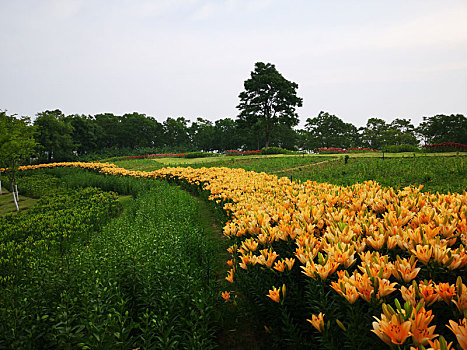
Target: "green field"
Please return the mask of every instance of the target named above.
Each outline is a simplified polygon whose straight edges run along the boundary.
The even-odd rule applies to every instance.
[[[376,181],[382,185],[388,187],[402,188],[411,185],[415,186],[424,185],[423,191],[447,193],[448,192],[462,192],[467,189],[467,155],[445,154],[416,154],[410,153],[386,154],[382,159],[382,154],[368,153],[349,154],[348,162],[345,164],[345,155],[313,155],[299,156],[281,155],[274,157],[265,156],[237,157],[219,157],[194,159],[167,158],[158,160],[148,159],[139,159],[116,161],[115,164],[128,169],[148,171],[163,168],[162,162],[166,165],[177,167],[190,167],[194,168],[207,167],[217,167],[240,168],[251,171],[264,172],[288,177],[295,181],[305,181],[309,180],[347,186],[370,180]]]

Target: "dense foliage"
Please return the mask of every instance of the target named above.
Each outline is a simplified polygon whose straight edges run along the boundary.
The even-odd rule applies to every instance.
[[[171,154],[203,151],[220,153],[227,150],[235,150],[248,151],[261,149],[266,140],[260,124],[252,127],[237,119],[224,118],[213,122],[200,118],[192,122],[184,118],[168,118],[162,123],[152,117],[137,113],[125,114],[121,116],[111,114],[83,115],[65,115],[59,110],[40,112],[34,120],[36,148],[35,153],[38,162],[68,160],[92,160],[122,156],[144,156],[150,154]],[[437,143],[451,143],[466,144],[467,126],[467,118],[462,115],[440,115],[424,118],[424,122],[416,127],[407,119],[396,119],[390,123],[378,118],[370,118],[365,126],[358,128],[326,112],[320,112],[317,118],[308,118],[304,129],[296,130],[285,124],[276,124],[270,131],[270,152],[278,147],[289,150],[305,150],[312,151],[319,148],[371,148],[390,152],[417,151],[420,139],[424,144]],[[31,130],[20,134],[32,136],[33,126],[28,126]],[[0,137],[0,147],[3,142]]]
[[[251,130],[256,134],[263,134],[265,141],[265,147],[269,147],[273,130],[280,126],[290,129],[298,124],[299,120],[295,109],[302,106],[303,99],[297,96],[298,85],[284,78],[277,70],[274,65],[269,63],[257,62],[254,70],[251,74],[250,78],[244,82],[244,90],[239,94],[240,102],[237,107],[239,110],[238,121],[240,126],[244,129]]]
[[[29,176],[26,183],[22,178],[19,184],[24,184],[22,193],[41,197],[38,204],[27,211],[0,216],[0,282],[3,286],[7,283],[14,282],[31,268],[37,265],[40,260],[55,257],[62,257],[66,252],[70,243],[77,239],[87,239],[91,233],[98,229],[112,217],[116,216],[120,209],[114,193],[103,192],[95,188],[90,188],[75,190],[69,190],[57,181],[46,176]]]

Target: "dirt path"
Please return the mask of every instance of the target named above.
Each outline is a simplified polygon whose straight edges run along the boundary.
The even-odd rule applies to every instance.
[[[313,167],[321,164],[328,163],[338,160],[334,158],[332,159],[331,159],[315,163],[308,164],[304,165],[296,166],[284,169],[278,170],[279,171],[270,172],[270,174],[278,174],[290,171],[291,170],[295,170],[300,169]]]
[[[268,338],[261,326],[255,322],[254,317],[249,310],[243,296],[239,293],[235,292],[236,307],[232,302],[226,303],[219,297],[219,302],[218,306],[221,315],[220,328],[217,334],[219,349],[228,350],[264,349],[267,347],[266,340]],[[209,204],[199,196],[192,194],[199,204],[199,218],[206,235],[208,239],[214,241],[214,245],[220,248],[215,253],[214,261],[215,277],[216,281],[219,286],[219,295],[222,291],[232,289],[232,285],[225,280],[229,267],[225,262],[231,258],[227,250],[230,243],[228,239],[223,235],[222,228],[219,218],[215,214]]]

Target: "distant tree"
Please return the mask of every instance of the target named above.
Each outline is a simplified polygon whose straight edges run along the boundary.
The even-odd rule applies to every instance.
[[[463,144],[467,144],[467,118],[461,114],[451,115],[437,115],[430,117],[423,117],[423,121],[416,130],[426,144],[449,142],[454,142]]]
[[[162,124],[153,118],[147,116],[136,112],[129,114],[124,114],[120,119],[118,131],[120,138],[119,142],[122,147],[126,147],[132,150],[145,147],[155,147],[162,146],[163,142],[162,138],[163,128]]]
[[[48,161],[56,161],[69,160],[73,155],[74,148],[72,135],[73,131],[71,124],[67,123],[64,115],[59,109],[52,111],[48,110],[38,114],[33,124],[37,127],[36,140],[40,147],[41,152],[46,155]]]
[[[123,147],[122,143],[121,132],[121,126],[120,128],[121,119],[117,116],[111,113],[104,113],[102,114],[98,114],[94,116],[94,123],[96,126],[95,130],[97,137],[97,144],[98,150],[113,148],[119,148]]]
[[[388,129],[385,133],[385,141],[386,145],[401,145],[406,144],[413,145],[417,145],[418,143],[415,132],[415,128],[409,119],[401,119],[397,118],[389,124]]]
[[[285,149],[292,150],[297,150],[297,144],[296,146],[298,136],[297,131],[290,127],[285,125],[280,124],[272,130],[271,136],[272,140],[270,146],[280,147]]]
[[[300,150],[308,150],[309,148],[309,132],[305,129],[300,129],[296,130],[296,139],[295,143],[296,147]]]
[[[359,129],[363,147],[369,147],[375,149],[379,149],[386,144],[386,139],[385,141],[386,133],[387,129],[388,131],[388,126],[384,120],[377,118],[370,118],[367,122],[366,126]]]
[[[65,118],[65,122],[71,125],[72,129],[72,141],[74,149],[78,155],[84,155],[98,150],[97,144],[99,136],[97,123],[92,118],[85,115],[70,115]]]
[[[19,210],[18,199],[18,190],[16,182],[16,174],[19,164],[29,159],[34,150],[37,145],[34,139],[34,128],[30,124],[30,118],[22,118],[18,119],[13,116],[8,116],[5,111],[0,111],[0,168],[5,168],[4,174],[6,175],[10,183],[11,192],[16,206],[16,209]],[[0,182],[0,195],[1,193],[1,180]]]
[[[239,94],[240,103],[237,107],[241,113],[238,116],[240,126],[246,128],[257,127],[263,130],[265,138],[265,146],[269,147],[271,134],[275,126],[282,125],[291,128],[297,125],[299,121],[295,109],[302,106],[302,98],[297,97],[296,91],[298,87],[296,83],[288,81],[278,72],[273,64],[257,62],[250,78],[244,82],[244,91]]]
[[[356,146],[358,141],[356,139],[358,136],[357,128],[353,124],[344,122],[339,118],[326,112],[321,111],[317,117],[307,119],[305,127],[308,132],[308,149],[313,149],[321,147],[332,147],[347,148]]]
[[[242,135],[239,131],[236,121],[230,118],[218,119],[220,120],[215,121],[214,128],[215,129],[214,138],[215,150],[222,151],[241,148],[243,141]]]
[[[216,131],[214,126],[212,122],[208,120],[198,117],[196,121],[191,124],[190,129],[190,133],[193,144],[196,150],[211,151],[217,148],[215,144],[215,135]]]
[[[163,125],[165,145],[171,149],[180,151],[195,150],[192,146],[188,123],[190,121],[183,117],[173,118],[169,117],[164,121]]]

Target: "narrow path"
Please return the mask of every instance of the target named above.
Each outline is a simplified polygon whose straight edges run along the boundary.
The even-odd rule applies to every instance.
[[[315,163],[308,164],[304,165],[296,166],[284,169],[278,170],[279,171],[270,172],[270,174],[278,174],[290,171],[291,170],[295,170],[299,169],[312,167],[316,166],[320,164],[327,163],[338,160],[334,158],[332,159],[331,159]]]
[[[255,321],[253,316],[248,310],[246,302],[241,294],[236,293],[236,307],[232,302],[226,303],[220,299],[219,305],[219,309],[221,316],[220,328],[217,335],[219,349],[230,350],[265,349],[267,346],[265,342],[267,336],[262,328]],[[215,254],[214,260],[215,278],[221,292],[233,286],[224,279],[230,267],[225,262],[230,259],[230,255],[227,251],[230,242],[223,234],[222,227],[219,220],[208,203],[199,196],[192,194],[199,204],[199,218],[208,239],[214,241],[215,245],[220,248]]]

